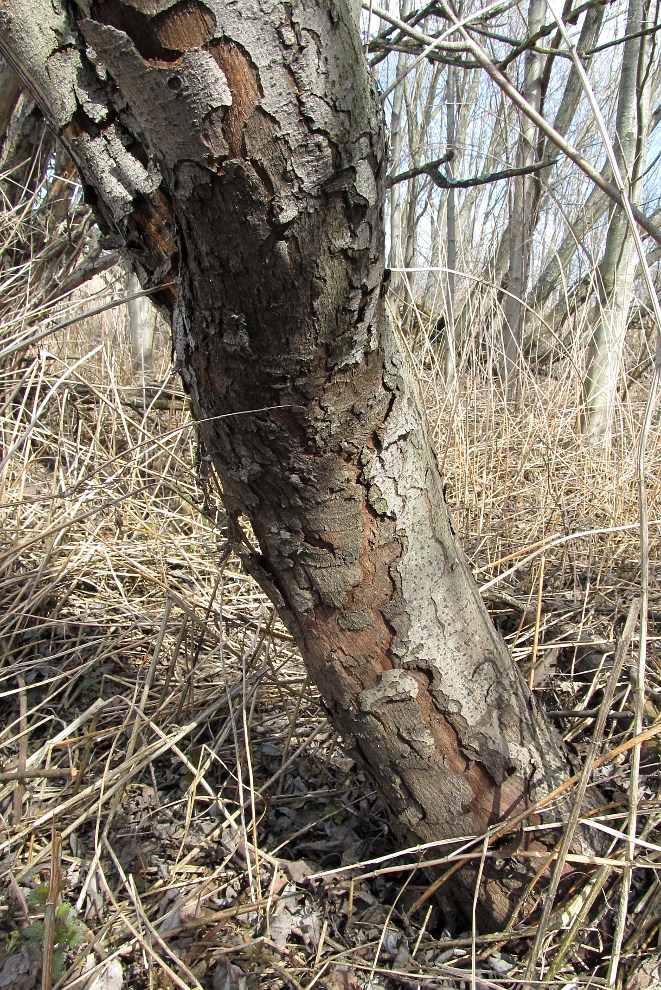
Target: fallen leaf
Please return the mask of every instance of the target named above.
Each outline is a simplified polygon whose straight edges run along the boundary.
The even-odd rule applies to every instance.
[[[661,964],[656,956],[644,960],[629,976],[627,984],[628,990],[657,990],[661,985]]]
[[[328,990],[362,990],[361,985],[357,978],[349,970],[338,968],[324,977],[323,986]]]
[[[292,932],[299,919],[299,899],[296,894],[296,887],[289,882],[282,890],[275,904],[275,908],[269,918],[268,932],[271,939],[279,948],[284,949]]]
[[[91,983],[88,983],[85,990],[120,990],[124,984],[124,970],[119,959],[110,959],[107,963],[103,963],[101,967],[94,977]]]
[[[514,967],[514,964],[501,956],[500,952],[495,952],[488,957],[487,961],[491,968],[499,975],[505,975],[511,971]]]
[[[313,865],[302,859],[294,861],[283,861],[281,864],[282,868],[288,877],[290,881],[296,884],[303,884],[311,874],[315,872]]]
[[[9,956],[0,970],[0,988],[11,988],[11,990],[31,990],[40,985],[39,975],[41,970],[42,960],[41,950],[39,946],[31,944],[23,947],[20,951]]]
[[[241,969],[231,963],[227,957],[221,957],[218,962],[213,978],[213,990],[245,990],[246,986],[246,978]]]
[[[30,965],[27,955],[22,950],[8,957],[0,971],[0,988],[12,986],[15,980],[28,972]]]
[[[103,963],[91,981],[86,986],[85,990],[121,990],[123,983],[123,968],[119,959],[115,958]]]

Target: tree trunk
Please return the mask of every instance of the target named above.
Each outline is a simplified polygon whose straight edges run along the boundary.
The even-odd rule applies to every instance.
[[[153,362],[153,348],[155,325],[155,313],[147,297],[134,295],[142,290],[136,274],[131,272],[128,277],[128,290],[131,297],[127,305],[129,320],[129,332],[132,364],[133,370],[142,374],[143,379],[151,374]]]
[[[513,179],[512,205],[510,214],[509,233],[510,243],[507,285],[508,292],[503,303],[503,373],[508,395],[513,398],[518,394],[522,357],[522,336],[523,304],[528,276],[534,226],[534,184],[539,181],[533,175],[522,175]],[[544,57],[533,48],[529,48],[525,55],[525,75],[522,93],[527,102],[537,110],[541,109],[541,86]],[[537,157],[538,132],[536,127],[526,116],[521,115],[521,130],[516,163],[520,168],[533,165]],[[530,0],[528,15],[528,36],[534,36],[541,29],[546,11],[546,0]]]
[[[455,188],[447,189],[446,215],[447,235],[447,277],[445,285],[446,304],[445,309],[446,324],[443,345],[443,367],[445,384],[450,388],[454,387],[457,370],[455,327],[455,275],[457,267],[457,243],[456,200]],[[446,104],[447,120],[447,152],[456,153],[456,140],[455,129],[457,105],[456,67],[448,66],[447,73]],[[445,168],[449,179],[454,178],[454,169],[452,159]]]
[[[405,121],[403,117],[405,92],[408,84],[407,67],[409,60],[406,54],[400,52],[396,65],[396,79],[399,80],[394,87],[391,113],[390,148],[390,169],[395,174],[404,170],[403,154]],[[389,232],[390,236],[389,257],[389,265],[393,268],[398,268],[404,265],[402,225],[403,191],[401,183],[395,183],[389,191]],[[393,273],[393,293],[394,311],[398,314],[406,314],[405,298],[409,295],[407,291],[408,279],[400,273]],[[401,0],[400,17],[406,20],[412,9],[412,0]]]
[[[49,0],[8,0],[0,6],[0,42],[40,100],[80,168],[103,222],[123,236],[173,312],[174,345],[195,414],[221,477],[236,548],[293,633],[332,720],[377,782],[402,840],[418,842],[477,834],[537,801],[572,773],[560,739],[538,709],[490,621],[451,525],[412,370],[384,316],[384,125],[347,0],[266,2],[104,0],[77,4],[77,22]],[[500,926],[558,838],[551,829],[524,834],[520,850],[504,864],[487,856],[480,892],[481,925]],[[479,855],[452,879],[459,903],[470,912]],[[248,519],[260,548],[253,549],[240,524]],[[552,815],[561,821],[569,805],[557,800]],[[542,811],[532,821],[551,821]]]
[[[597,271],[597,299],[590,318],[592,333],[587,354],[582,425],[593,443],[609,441],[614,417],[637,258],[634,242],[626,215],[618,205],[611,209],[605,250]],[[639,206],[642,198],[651,94],[649,56],[651,43],[648,35],[640,36],[647,23],[647,5],[641,0],[630,0],[626,28],[627,39],[623,48],[614,145],[615,156],[631,202]]]

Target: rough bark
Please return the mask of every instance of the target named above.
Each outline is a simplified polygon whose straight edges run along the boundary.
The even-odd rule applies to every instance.
[[[5,60],[0,57],[0,150],[3,147],[12,115],[20,94],[20,83],[15,73]],[[0,161],[4,156],[0,152]]]
[[[1,43],[41,101],[79,166],[104,222],[124,238],[151,282],[164,284],[159,301],[173,310],[174,346],[194,410],[220,475],[236,547],[294,635],[333,720],[377,782],[402,838],[420,841],[484,833],[485,829],[545,795],[571,772],[560,740],[538,709],[488,617],[454,533],[412,373],[384,314],[384,127],[347,0],[227,3],[220,0],[102,0],[76,4],[76,22],[48,0],[6,0],[0,7]],[[550,829],[521,840],[526,856],[487,860],[480,896],[482,925],[501,925],[555,837]],[[453,879],[459,903],[470,909],[475,871],[468,867]],[[242,516],[250,521],[259,549],[242,534]]]

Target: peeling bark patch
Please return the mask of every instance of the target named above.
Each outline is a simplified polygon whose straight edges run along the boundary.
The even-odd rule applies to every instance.
[[[155,171],[149,172],[140,161],[126,146],[126,135],[119,127],[112,123],[101,129],[87,119],[84,113],[75,114],[61,132],[63,138],[69,142],[73,159],[81,166],[92,166],[95,179],[94,189],[102,217],[111,229],[126,232],[126,225],[133,211],[135,198],[139,196],[149,197],[154,194],[160,181],[160,175]]]
[[[93,16],[102,23],[121,31],[128,36],[143,59],[153,64],[169,64],[177,61],[185,52],[205,47],[212,39],[215,29],[215,18],[205,5],[197,0],[183,0],[154,14],[142,12],[143,4],[130,4],[117,0],[98,0],[92,7]]]
[[[376,685],[371,688],[364,689],[359,696],[359,706],[361,711],[370,712],[386,703],[417,697],[419,686],[415,678],[410,674],[400,669],[390,669],[384,671]]]
[[[232,104],[225,113],[222,128],[223,134],[235,158],[243,157],[243,130],[246,122],[259,102],[261,96],[255,69],[246,54],[234,43],[224,40],[213,42],[208,50],[224,74],[232,96]]]
[[[315,680],[331,708],[360,707],[359,693],[391,687],[396,694],[398,685],[409,693],[416,691],[413,679],[402,671],[392,671],[391,646],[394,633],[385,616],[397,592],[390,573],[401,553],[401,547],[394,535],[392,523],[374,517],[367,507],[368,494],[359,481],[357,487],[362,494],[363,503],[345,531],[342,548],[330,553],[330,567],[307,569],[313,579],[317,595],[324,590],[325,579],[337,582],[340,573],[345,586],[342,603],[318,603],[309,614],[310,621],[302,625],[306,650]],[[336,686],[344,680],[348,691],[339,697]],[[362,701],[369,706],[376,697],[365,693]],[[339,460],[346,471],[345,461]]]
[[[150,255],[143,265],[149,272],[153,281],[174,281],[177,277],[178,258],[174,230],[174,221],[171,205],[167,197],[161,190],[157,190],[151,197],[136,197],[129,226],[134,228],[136,240],[144,247],[148,247]],[[158,300],[168,305],[173,305],[177,295],[177,287],[172,285],[163,290],[165,300]]]
[[[351,613],[318,607],[310,624],[306,623],[303,631],[306,643],[306,651],[314,678],[331,709],[345,708],[358,709],[364,704],[369,708],[372,702],[394,700],[399,685],[403,691],[412,693],[415,689],[409,675],[399,670],[393,671],[390,656],[392,633],[383,617],[383,601],[376,603],[377,589],[369,581],[354,588],[354,608]],[[356,599],[362,604],[362,611],[355,606]],[[342,688],[341,697],[337,690],[341,684]],[[400,675],[404,678],[401,685],[398,680]]]
[[[463,802],[462,813],[474,815],[484,830],[520,808],[527,788],[521,780],[514,775],[501,783],[496,782],[486,766],[476,760],[468,760],[463,750],[461,737],[446,715],[440,712],[427,686],[418,690],[417,701],[422,722],[432,734],[436,743],[436,752],[442,754],[449,771],[458,775],[472,792],[472,799]]]

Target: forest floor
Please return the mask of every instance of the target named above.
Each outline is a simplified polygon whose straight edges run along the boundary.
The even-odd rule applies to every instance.
[[[609,803],[599,820],[610,841],[607,855],[579,874],[552,912],[539,958],[531,959],[536,919],[515,919],[508,932],[479,936],[433,890],[421,864],[430,859],[451,870],[457,849],[397,849],[378,797],[328,723],[291,640],[268,602],[227,551],[216,485],[200,458],[181,389],[167,362],[167,347],[148,389],[129,368],[124,307],[81,320],[8,357],[0,367],[0,770],[0,988],[172,988],[336,990],[367,988],[518,988],[522,986],[659,988],[661,932],[659,741],[661,737],[661,430],[652,429],[644,462],[650,546],[640,548],[640,473],[635,451],[645,407],[644,387],[623,396],[615,441],[595,450],[576,432],[578,391],[563,370],[525,380],[520,412],[510,412],[489,375],[465,371],[450,398],[442,389],[428,341],[413,347],[450,503],[485,599],[526,678]],[[642,651],[640,622],[629,639],[625,623],[641,594],[641,563],[650,574],[648,623]],[[467,836],[466,847],[481,855],[481,841]],[[643,653],[645,692],[637,689]]]

